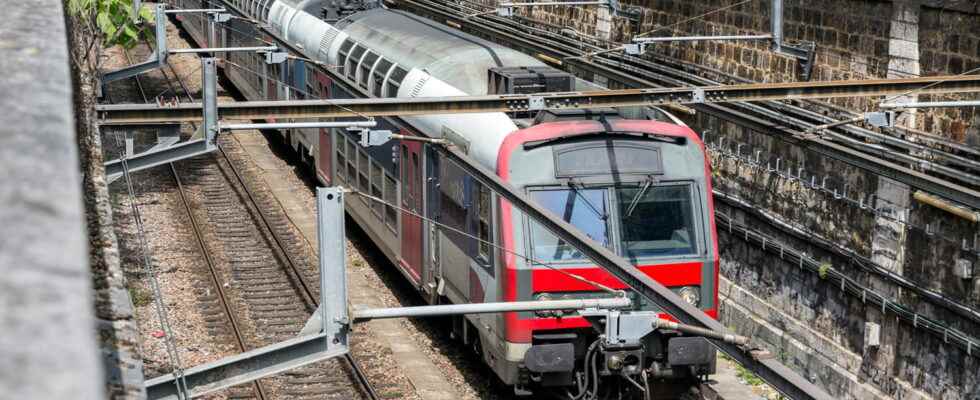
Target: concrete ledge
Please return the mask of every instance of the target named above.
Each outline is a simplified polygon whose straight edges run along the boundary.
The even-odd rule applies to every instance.
[[[89,274],[76,139],[74,127],[65,23],[61,1],[55,0],[6,2],[0,18],[0,121],[0,227],[0,324],[3,328],[0,345],[0,393],[9,398],[54,399],[58,398],[93,399],[102,397],[103,378],[97,356],[91,282]]]

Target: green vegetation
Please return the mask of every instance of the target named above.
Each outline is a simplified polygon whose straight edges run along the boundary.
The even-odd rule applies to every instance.
[[[137,284],[129,287],[128,290],[132,301],[135,307],[141,307],[150,304],[153,298],[149,292]]]
[[[154,19],[153,11],[148,6],[142,6],[138,12],[134,10],[132,0],[68,0],[67,5],[68,12],[73,16],[87,22],[98,30],[101,34],[102,45],[109,47],[117,45],[127,48],[131,48],[139,42],[141,34],[150,34],[149,30],[144,30],[141,21],[150,21]]]
[[[820,279],[826,279],[829,271],[832,267],[833,266],[829,263],[824,263],[820,265],[818,272]]]
[[[748,370],[741,365],[736,363],[735,365],[736,371],[736,376],[747,384],[751,386],[758,386],[764,384],[764,381],[752,372]]]

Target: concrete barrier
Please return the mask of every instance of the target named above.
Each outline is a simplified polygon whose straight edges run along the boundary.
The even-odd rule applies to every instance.
[[[98,360],[93,313],[92,281],[89,272],[79,167],[72,108],[71,83],[62,2],[58,0],[6,1],[0,17],[0,330],[0,397],[32,399],[91,399],[104,397],[102,370]]]

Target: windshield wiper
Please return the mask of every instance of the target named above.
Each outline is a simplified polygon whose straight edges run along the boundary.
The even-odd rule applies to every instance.
[[[647,180],[636,195],[632,199],[627,210],[625,217],[630,217],[639,203],[639,201],[653,183],[654,180],[652,178]]]
[[[575,195],[583,200],[586,204],[598,217],[604,221],[606,221],[608,217],[607,213],[599,211],[597,207],[583,195],[575,185],[574,181],[569,178],[568,185]]]

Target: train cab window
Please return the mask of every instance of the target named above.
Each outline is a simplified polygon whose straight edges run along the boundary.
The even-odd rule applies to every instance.
[[[531,196],[538,204],[577,228],[584,234],[597,243],[606,247],[610,247],[608,218],[609,214],[608,199],[608,190],[604,188],[565,188],[559,189],[532,190]],[[569,244],[560,239],[538,223],[530,221],[531,252],[534,258],[545,261],[565,261],[580,260],[584,258],[583,254]]]
[[[490,190],[485,185],[479,185],[478,189],[479,193],[478,214],[478,236],[480,240],[479,246],[479,255],[484,261],[488,262],[492,259],[490,258],[491,250],[491,228],[490,224],[492,207]]]
[[[694,206],[690,185],[654,186],[643,185],[636,187],[616,187],[623,256],[634,258],[670,255],[695,255],[697,250],[694,220]]]
[[[397,182],[394,177],[388,174],[385,174],[384,179],[385,179],[384,188],[385,212],[384,219],[386,226],[394,232],[397,232],[397,218],[398,214],[395,206],[397,203]]]
[[[382,167],[376,162],[372,160],[370,163],[371,165],[371,180],[370,184],[371,190],[371,195],[379,199],[383,199],[382,185],[384,184],[383,179],[384,176]],[[382,204],[377,201],[371,201],[371,209],[379,219],[383,219],[382,212]]]

